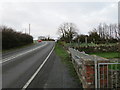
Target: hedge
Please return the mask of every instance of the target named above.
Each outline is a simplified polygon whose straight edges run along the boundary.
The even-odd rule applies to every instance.
[[[5,27],[0,27],[0,28],[2,31],[2,49],[8,49],[17,47],[29,44],[33,43],[33,37],[30,35],[24,33],[18,32],[14,30],[11,28],[6,27],[4,26]]]

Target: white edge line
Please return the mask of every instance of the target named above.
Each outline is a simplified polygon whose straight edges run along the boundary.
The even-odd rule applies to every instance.
[[[48,55],[44,61],[37,70],[33,75],[23,87],[22,90],[25,90],[29,85],[38,73],[46,62],[52,53],[55,47],[56,46],[54,46],[51,51]]]
[[[0,62],[1,63],[3,63],[11,60],[12,59],[16,58],[23,55],[36,50],[46,45],[47,43],[44,44],[38,47],[34,48],[22,53],[20,53],[16,55],[12,56],[8,58],[2,59],[2,62]]]

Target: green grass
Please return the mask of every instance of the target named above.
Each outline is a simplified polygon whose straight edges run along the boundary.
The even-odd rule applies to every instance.
[[[68,68],[69,72],[72,77],[74,77],[75,81],[78,83],[80,83],[80,81],[75,70],[71,60],[70,56],[66,50],[60,45],[57,43],[56,44],[55,51],[58,56],[60,56],[62,63],[64,63]]]
[[[108,68],[111,69],[116,70],[120,70],[120,64],[116,64],[118,65],[114,64],[112,65],[108,65]]]
[[[111,58],[120,58],[120,53],[116,52],[103,52],[99,53],[93,53],[89,55],[95,55],[99,56],[110,59]],[[120,64],[116,64],[118,65],[114,64],[112,65],[108,65],[108,68],[111,69],[116,70],[120,70]],[[113,63],[115,63],[114,61]],[[116,69],[116,67],[117,67],[117,68]]]
[[[89,55],[95,55],[99,56],[110,59],[111,58],[120,58],[120,53],[116,52],[101,52],[97,53],[93,53]]]

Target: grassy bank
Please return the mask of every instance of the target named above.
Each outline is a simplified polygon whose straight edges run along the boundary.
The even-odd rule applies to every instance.
[[[79,79],[75,70],[71,61],[71,59],[68,53],[61,45],[57,44],[56,43],[55,51],[58,56],[60,56],[61,59],[64,64],[68,67],[70,75],[76,79],[74,80],[78,83],[80,83]]]
[[[110,59],[111,58],[120,58],[120,53],[116,52],[102,52],[98,53],[93,53],[89,55],[95,55],[99,56]]]

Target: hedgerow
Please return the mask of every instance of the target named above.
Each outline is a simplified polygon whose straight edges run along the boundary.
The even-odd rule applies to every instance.
[[[33,43],[33,37],[32,36],[25,33],[18,32],[11,28],[9,28],[5,26],[0,26],[0,31],[2,31],[2,49],[8,49],[17,47],[29,44]]]

